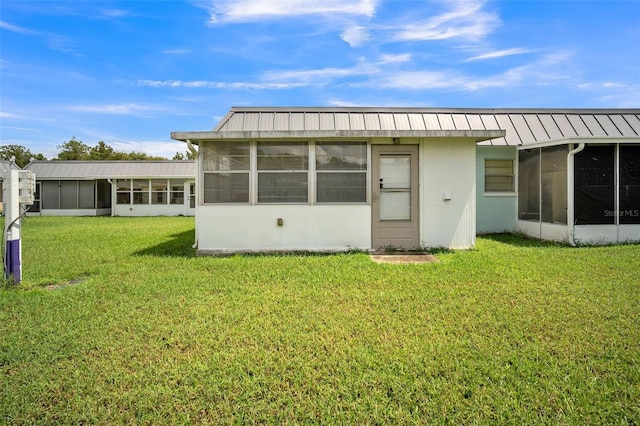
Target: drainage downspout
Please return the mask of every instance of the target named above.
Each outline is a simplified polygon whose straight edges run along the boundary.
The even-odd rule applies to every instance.
[[[192,248],[197,249],[198,245],[198,222],[199,218],[197,213],[199,200],[198,193],[199,195],[200,188],[198,176],[198,167],[199,161],[198,150],[195,148],[190,139],[186,139],[187,148],[194,158],[196,166],[195,167],[195,179],[196,201],[195,229],[195,239]]]
[[[187,147],[189,151],[194,157],[197,161],[198,156],[198,152],[193,145],[191,141],[192,140],[187,139],[186,141]]]
[[[569,243],[571,246],[575,246],[574,234],[575,226],[574,194],[575,188],[574,155],[580,152],[585,148],[585,142],[580,142],[577,147],[569,152],[567,158],[567,212],[568,236]]]

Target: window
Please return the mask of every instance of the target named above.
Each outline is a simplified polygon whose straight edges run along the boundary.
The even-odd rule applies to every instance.
[[[349,203],[366,202],[367,143],[318,143],[315,148],[316,160],[316,173],[317,203]]]
[[[567,157],[569,150],[568,144],[558,146],[541,148],[541,221],[551,223],[567,223]]]
[[[216,142],[203,145],[204,191],[204,203],[249,203],[250,142]]]
[[[131,204],[131,181],[127,179],[118,179],[116,182],[116,204]]]
[[[485,159],[485,192],[513,192],[515,189],[514,185],[515,181],[514,174],[514,164],[513,160],[505,159]]]
[[[579,225],[586,224],[614,224],[616,215],[615,204],[615,156],[614,145],[587,145],[584,150],[575,155],[574,162],[575,191],[574,195],[575,205],[575,224]]]
[[[201,144],[203,166],[201,204],[235,203],[254,204],[297,203],[367,203],[368,147],[366,142],[320,142],[316,143],[304,141],[256,141],[250,142],[208,141]],[[192,187],[190,191],[190,205],[195,206],[195,191]]]
[[[133,204],[149,204],[149,189],[150,187],[148,178],[143,180],[133,180],[132,184]]]
[[[60,193],[60,209],[76,209],[78,204],[78,181],[59,181]]]
[[[303,203],[308,201],[308,143],[259,142],[257,146],[258,196],[258,203]]]
[[[540,220],[540,149],[532,149],[530,150],[523,150],[519,151],[518,195],[518,218],[522,220]]]
[[[42,181],[42,209],[60,209],[60,188],[59,181]]]
[[[189,207],[191,208],[195,208],[196,206],[196,202],[195,183],[193,182],[192,181],[189,185],[189,192],[190,200]]]
[[[78,209],[92,209],[96,208],[96,198],[95,185],[94,181],[78,181]]]
[[[619,224],[640,224],[640,146],[627,146],[621,144],[619,148],[620,167]]]
[[[111,208],[111,185],[105,180],[97,180],[97,208]]]
[[[151,204],[167,204],[167,179],[151,179]]]
[[[178,180],[172,179],[170,182],[171,193],[170,204],[184,204],[184,180]]]

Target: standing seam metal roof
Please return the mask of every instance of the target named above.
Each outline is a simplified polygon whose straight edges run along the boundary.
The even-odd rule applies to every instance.
[[[414,108],[279,108],[257,107],[233,107],[212,132],[319,131],[421,131],[505,130],[505,136],[480,143],[484,145],[522,145],[573,137],[640,137],[640,109],[436,109]]]
[[[38,179],[98,179],[121,178],[187,178],[195,176],[195,161],[153,161],[35,161],[27,165],[25,169],[33,171]]]

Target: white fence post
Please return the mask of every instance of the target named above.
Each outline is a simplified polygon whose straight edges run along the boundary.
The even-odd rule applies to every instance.
[[[4,231],[5,237],[4,266],[5,275],[6,279],[11,280],[15,283],[20,283],[22,279],[21,238],[20,234],[21,228],[20,220],[26,211],[27,206],[33,204],[35,188],[35,175],[30,170],[8,170],[5,176],[4,182],[5,190],[4,206],[5,220],[5,227]],[[21,212],[21,206],[25,210]]]

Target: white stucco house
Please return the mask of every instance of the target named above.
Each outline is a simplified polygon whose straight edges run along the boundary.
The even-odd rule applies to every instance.
[[[54,216],[97,216],[101,215],[124,216],[186,216],[195,214],[195,161],[59,161],[33,161],[24,168],[35,173],[36,179],[36,189],[35,202],[29,211],[29,215]]]
[[[212,131],[172,132],[172,139],[185,141],[191,149],[198,145],[197,169],[196,236],[199,253],[244,251],[377,249],[389,246],[411,249],[421,247],[471,248],[478,232],[520,231],[539,238],[567,241],[618,242],[640,239],[640,110],[353,108],[232,108]]]

